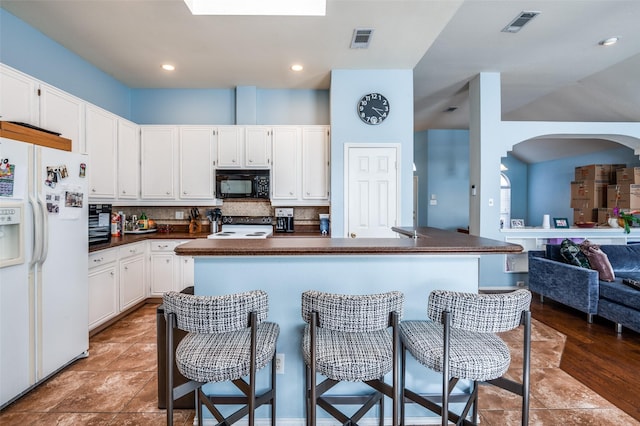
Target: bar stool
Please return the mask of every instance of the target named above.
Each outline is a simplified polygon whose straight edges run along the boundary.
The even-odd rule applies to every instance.
[[[268,310],[268,297],[265,291],[256,290],[248,292],[219,296],[201,296],[172,292],[164,293],[163,300],[167,325],[167,371],[171,371],[174,363],[173,342],[173,327],[189,332],[178,345],[175,352],[175,362],[181,374],[191,381],[174,388],[173,375],[168,373],[167,398],[167,425],[173,425],[173,401],[195,389],[198,424],[202,425],[202,405],[204,404],[221,425],[230,425],[249,415],[249,425],[254,425],[256,408],[265,404],[271,404],[271,425],[275,426],[276,388],[274,359],[279,328],[277,324],[266,321]],[[207,395],[201,390],[205,383],[230,381],[242,392],[242,396],[230,395]],[[256,396],[256,372],[271,363],[270,388]],[[235,412],[225,418],[215,405],[244,405]],[[242,378],[248,376],[248,382]]]
[[[384,425],[384,396],[391,397],[393,404],[393,425],[398,425],[399,405],[398,360],[399,341],[398,322],[402,315],[404,296],[399,291],[370,295],[348,295],[325,293],[317,291],[305,291],[302,295],[302,318],[307,324],[304,330],[302,350],[306,368],[306,391],[307,425],[316,425],[316,406],[319,406],[344,425],[353,425],[378,403],[380,407],[380,425]],[[365,395],[324,395],[341,381],[362,382],[373,388],[375,392]],[[338,410],[335,405],[360,405],[360,407],[351,417]],[[392,386],[384,382],[384,375],[392,371]],[[317,383],[317,373],[327,377],[322,383]]]
[[[478,382],[484,382],[505,389],[522,397],[522,425],[528,425],[531,315],[529,311],[531,294],[528,290],[521,289],[513,292],[496,294],[480,294],[435,290],[430,293],[428,303],[428,317],[432,320],[404,321],[400,324],[402,347],[402,400],[414,402],[440,415],[443,426],[450,420],[457,425],[477,424]],[[422,395],[406,388],[406,350],[421,364],[442,374],[442,394],[436,396]],[[524,325],[523,350],[523,375],[521,384],[502,377],[510,365],[510,353],[506,343],[495,334],[517,328],[520,324]],[[449,410],[450,394],[460,379],[473,381],[473,386],[464,408],[459,416]],[[404,424],[405,408],[403,403],[401,415]],[[471,421],[466,418],[472,408]]]

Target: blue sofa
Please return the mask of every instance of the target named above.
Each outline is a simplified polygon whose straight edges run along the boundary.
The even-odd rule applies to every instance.
[[[529,289],[540,295],[542,300],[546,297],[586,313],[589,322],[597,315],[616,323],[616,331],[621,332],[623,326],[640,333],[640,291],[622,283],[623,278],[631,278],[640,281],[640,243],[629,245],[600,245],[601,249],[608,257],[615,274],[615,281],[610,282],[600,281],[598,271],[567,264],[562,261],[559,245],[547,245],[545,251],[530,251],[528,255],[529,265]]]

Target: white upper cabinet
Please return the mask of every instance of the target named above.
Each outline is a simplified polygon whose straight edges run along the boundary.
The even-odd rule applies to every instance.
[[[182,126],[179,130],[180,170],[180,190],[179,197],[183,199],[208,199],[210,200],[214,198],[214,172],[215,162],[214,153],[216,128],[207,126],[197,127],[192,127]]]
[[[80,99],[3,65],[0,64],[0,85],[2,92],[0,99],[0,119],[4,121],[14,121],[23,122],[41,127],[61,134],[61,136],[72,140],[72,151],[77,152],[86,152],[84,126],[85,102]]]
[[[141,126],[141,199],[154,199],[165,200],[176,199],[175,188],[177,168],[176,161],[178,157],[177,152],[177,127],[173,126]]]
[[[300,150],[301,130],[299,127],[287,126],[273,128],[273,156],[271,186],[272,196],[272,200],[297,200],[299,197],[301,177],[300,172]]]
[[[96,198],[114,199],[116,195],[117,173],[118,121],[117,116],[92,105],[86,105],[86,140],[89,157],[88,173],[89,177],[89,197]]]
[[[217,127],[217,154],[218,168],[243,168],[244,143],[244,133],[242,127],[234,126],[229,126],[225,127]]]
[[[224,126],[217,129],[217,168],[224,169],[267,169],[271,167],[271,128],[264,126]]]
[[[2,93],[0,97],[0,119],[4,121],[13,121],[22,122],[34,125],[38,125],[38,103],[37,92],[38,82],[34,79],[26,75],[0,64],[0,87]]]
[[[118,199],[137,199],[140,195],[140,133],[139,126],[133,123],[123,119],[119,119],[118,126],[118,169],[117,173],[118,187]]]
[[[271,184],[272,188],[271,204],[275,206],[316,205],[328,205],[329,201],[330,154],[330,135],[328,126],[281,126],[273,128],[273,155]]]
[[[302,190],[301,197],[305,200],[322,200],[329,201],[330,161],[329,127],[303,127],[302,132]]]
[[[45,129],[61,133],[61,136],[72,140],[72,148],[73,152],[87,152],[84,136],[85,110],[85,104],[82,100],[48,85],[41,84],[40,89],[40,115],[39,126]]]
[[[254,126],[245,127],[245,143],[244,168],[256,168],[263,169],[271,167],[271,137],[272,131],[270,127]]]

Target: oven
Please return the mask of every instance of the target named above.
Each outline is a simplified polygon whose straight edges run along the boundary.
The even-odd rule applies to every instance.
[[[220,232],[215,233],[208,236],[209,239],[264,239],[272,235],[273,231],[272,217],[268,216],[222,216],[222,226]]]
[[[108,243],[111,241],[111,231],[110,227],[112,208],[112,204],[89,204],[88,231],[89,245]]]
[[[270,195],[270,189],[269,170],[216,170],[216,197],[221,199],[236,198],[254,198],[269,199]]]

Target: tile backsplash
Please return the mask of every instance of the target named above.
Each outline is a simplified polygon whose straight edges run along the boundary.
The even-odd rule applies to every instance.
[[[114,211],[121,211],[128,217],[134,214],[138,216],[143,212],[151,219],[161,224],[168,224],[172,225],[179,224],[188,224],[190,212],[191,208],[197,207],[199,209],[200,219],[203,223],[209,223],[206,214],[207,210],[213,208],[210,206],[199,206],[195,205],[190,207],[180,206],[165,206],[161,207],[139,206],[122,206],[114,207]],[[238,201],[227,201],[220,208],[223,215],[230,216],[275,216],[275,208],[267,201]],[[294,207],[294,221],[296,225],[317,225],[319,222],[319,214],[324,213],[329,213],[329,206],[307,206],[303,207]],[[176,219],[176,212],[183,212],[184,219]]]

